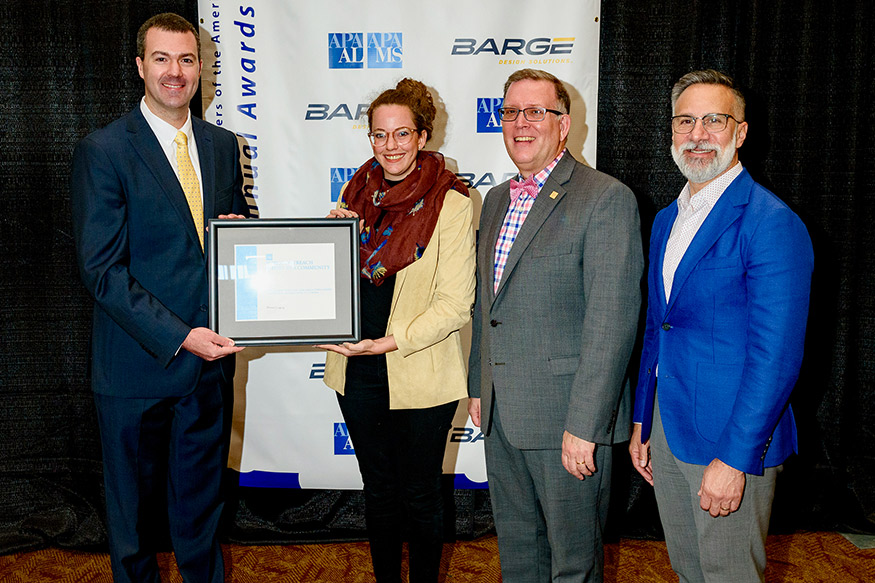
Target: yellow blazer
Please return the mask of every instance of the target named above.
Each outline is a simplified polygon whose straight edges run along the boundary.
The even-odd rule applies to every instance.
[[[459,329],[470,320],[475,288],[475,248],[473,226],[473,203],[469,198],[451,189],[446,195],[434,232],[421,258],[397,272],[386,336],[393,335],[399,349],[386,354],[391,409],[408,409],[432,407],[467,397],[466,359],[463,353]],[[344,394],[347,357],[328,351],[324,379],[325,384],[339,393]]]

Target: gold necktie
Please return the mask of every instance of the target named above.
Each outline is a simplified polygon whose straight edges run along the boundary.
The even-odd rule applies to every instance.
[[[178,131],[175,140],[177,147],[177,162],[180,182],[193,218],[202,251],[204,246],[204,232],[203,207],[198,179],[188,153],[187,136],[184,132]]]

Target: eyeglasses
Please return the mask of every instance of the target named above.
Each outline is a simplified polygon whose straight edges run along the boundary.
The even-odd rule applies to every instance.
[[[520,112],[522,112],[526,120],[532,122],[539,122],[544,120],[548,112],[553,113],[560,116],[565,114],[563,112],[553,109],[532,107],[523,109],[515,108],[501,108],[498,110],[502,122],[510,122],[515,121],[518,117]]]
[[[390,134],[394,139],[399,146],[407,145],[414,137],[417,133],[414,129],[403,127],[401,127],[390,133],[385,131],[380,130],[373,132],[369,132],[368,136],[372,144],[377,147],[381,147],[387,144]]]
[[[692,132],[696,124],[696,120],[702,119],[702,126],[704,130],[710,133],[716,133],[722,131],[726,128],[729,119],[733,119],[737,123],[742,123],[730,114],[714,113],[710,113],[699,117],[684,115],[672,116],[671,121],[672,132],[679,134],[687,134]]]

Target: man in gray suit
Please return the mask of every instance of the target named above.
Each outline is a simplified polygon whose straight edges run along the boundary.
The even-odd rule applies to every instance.
[[[643,262],[637,204],[631,191],[617,180],[577,162],[564,147],[570,127],[570,99],[561,82],[549,73],[525,68],[510,75],[505,85],[501,117],[505,146],[521,176],[489,190],[480,219],[476,298],[469,372],[469,414],[485,435],[486,461],[504,583],[601,581],[603,569],[602,537],[610,492],[611,444],[630,438],[630,394],[626,371],[637,329]]]

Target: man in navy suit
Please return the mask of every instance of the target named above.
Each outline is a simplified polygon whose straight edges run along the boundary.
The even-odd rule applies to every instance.
[[[729,76],[707,69],[686,74],[672,89],[672,155],[687,181],[677,201],[657,214],[652,231],[648,280],[649,295],[644,344],[636,396],[630,452],[635,467],[654,488],[672,565],[681,582],[763,581],[766,560],[765,544],[777,472],[786,458],[797,449],[795,422],[788,401],[801,365],[814,252],[804,224],[781,200],[754,181],[738,161],[738,150],[747,135],[744,98]]]
[[[165,521],[156,515],[166,513],[176,560],[186,582],[223,582],[224,567],[216,532],[222,508],[220,484],[227,457],[224,398],[232,380],[236,345],[207,328],[208,285],[204,250],[204,223],[211,217],[239,218],[249,214],[243,194],[236,136],[190,116],[189,104],[197,88],[201,67],[197,29],[177,14],[160,14],[145,22],[137,35],[137,67],[145,86],[145,96],[131,113],[84,138],[75,148],[71,181],[73,225],[80,271],[85,285],[95,300],[93,319],[92,379],[103,448],[107,517],[112,568],[115,582],[160,582],[153,528]]]

